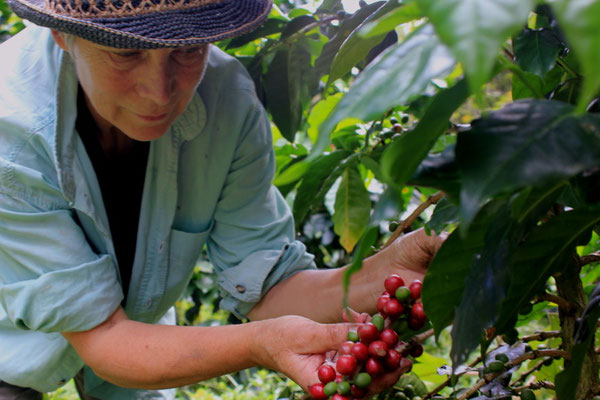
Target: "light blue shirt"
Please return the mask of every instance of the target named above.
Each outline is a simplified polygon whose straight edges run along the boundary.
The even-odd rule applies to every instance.
[[[83,362],[59,332],[90,330],[105,320],[121,304],[123,293],[107,218],[96,176],[83,144],[75,130],[77,81],[72,59],[55,44],[48,29],[31,26],[0,46],[0,227],[0,380],[44,392],[56,390],[83,368]],[[164,317],[185,289],[204,244],[217,274],[224,308],[244,316],[272,286],[302,269],[314,268],[313,258],[301,243],[294,240],[292,214],[277,190],[270,184],[275,166],[268,119],[254,92],[254,84],[239,62],[212,46],[205,76],[190,104],[165,135],[151,143],[145,180],[135,258],[125,311],[131,319],[148,323],[165,323]],[[123,390],[99,379],[86,367],[86,391],[99,398],[154,398],[159,392]]]

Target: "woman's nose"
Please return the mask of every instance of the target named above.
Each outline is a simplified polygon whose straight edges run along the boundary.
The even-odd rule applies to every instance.
[[[169,57],[161,55],[151,58],[145,68],[140,73],[140,82],[138,86],[138,94],[142,97],[151,100],[158,105],[167,105],[171,99],[174,90],[175,76]]]

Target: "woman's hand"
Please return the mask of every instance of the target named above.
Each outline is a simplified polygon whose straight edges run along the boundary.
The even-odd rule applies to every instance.
[[[279,371],[292,379],[308,392],[311,385],[319,382],[318,375],[318,369],[326,361],[335,362],[339,356],[337,352],[341,344],[347,340],[347,334],[350,329],[359,325],[355,323],[323,324],[317,323],[302,317],[294,316],[286,316],[273,319],[256,322],[259,332],[257,336],[256,355],[259,365]],[[394,385],[402,373],[407,372],[406,368],[380,375],[373,380],[369,388],[369,395],[377,393]],[[355,313],[356,320],[364,321],[365,315]]]
[[[432,232],[429,237],[423,228],[422,228],[400,237],[374,257],[380,257],[386,263],[387,267],[382,278],[381,283],[389,275],[393,273],[399,274],[404,280],[408,284],[416,279],[422,280],[432,259],[443,243],[447,236],[446,231],[438,235]]]
[[[326,354],[337,350],[342,343],[347,340],[347,334],[351,327],[357,325],[352,323],[328,324],[321,324],[299,316],[285,316],[278,318],[256,322],[259,331],[256,336],[255,357],[259,365],[281,372],[292,379],[307,391],[310,385],[319,382],[317,374],[318,369],[326,359]]]

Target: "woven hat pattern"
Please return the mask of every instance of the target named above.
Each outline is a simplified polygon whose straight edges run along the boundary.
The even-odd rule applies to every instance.
[[[17,15],[36,24],[75,35],[87,40],[109,47],[135,49],[146,49],[183,46],[217,41],[243,34],[257,28],[267,17],[272,5],[271,0],[8,0],[9,5]]]
[[[180,10],[188,7],[192,8],[205,6],[219,3],[223,0],[136,0],[132,1],[114,0],[45,0],[44,5],[46,9],[58,14],[78,18],[115,17],[138,15],[145,13],[162,12],[170,10]]]

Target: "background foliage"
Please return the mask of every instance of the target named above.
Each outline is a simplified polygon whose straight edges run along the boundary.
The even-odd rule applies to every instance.
[[[532,389],[539,398],[590,399],[600,395],[597,354],[600,289],[593,290],[599,279],[600,215],[600,118],[599,113],[600,3],[589,0],[423,0],[360,2],[360,7],[344,9],[339,0],[312,2],[277,0],[268,21],[254,33],[218,44],[245,65],[272,120],[277,169],[274,182],[293,208],[298,234],[323,268],[335,268],[352,262],[352,272],[360,268],[362,259],[380,248],[390,237],[419,227],[451,234],[432,263],[423,286],[423,301],[435,331],[436,342],[431,341],[411,374],[379,398],[511,398]],[[269,371],[255,369],[179,390],[180,398],[283,398],[300,396],[295,384]],[[240,323],[219,311],[209,265],[202,260],[179,309],[181,323]],[[11,36],[23,26],[0,1],[0,36]],[[509,359],[498,371],[489,369],[499,352]]]

